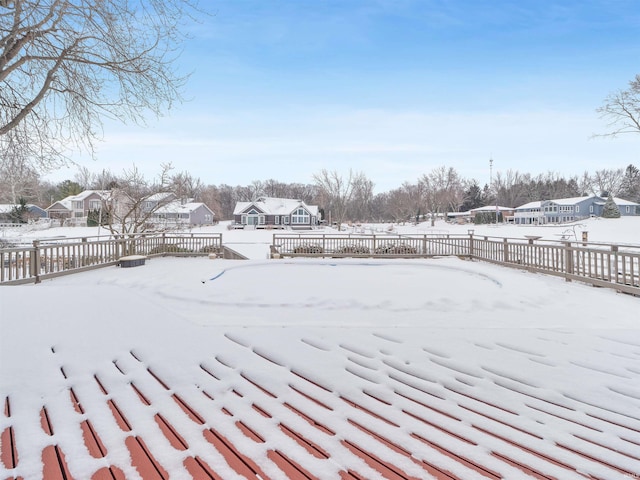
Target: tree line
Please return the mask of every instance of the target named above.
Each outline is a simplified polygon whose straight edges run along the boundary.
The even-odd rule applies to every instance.
[[[26,201],[44,208],[59,200],[86,190],[121,190],[131,197],[142,200],[158,192],[171,192],[181,199],[202,202],[214,211],[218,220],[232,219],[236,202],[253,201],[261,197],[295,198],[320,207],[323,219],[331,222],[410,221],[447,212],[464,211],[487,205],[515,207],[534,201],[558,198],[576,197],[593,194],[604,196],[612,195],[640,203],[640,170],[632,164],[624,168],[598,170],[593,173],[565,177],[553,172],[536,175],[512,170],[496,173],[490,184],[481,185],[477,180],[464,178],[454,167],[441,166],[426,173],[413,182],[405,182],[398,187],[385,192],[374,193],[375,184],[365,173],[352,171],[345,173],[323,170],[313,175],[313,183],[285,183],[275,179],[255,180],[247,185],[207,184],[185,171],[175,172],[171,164],[163,165],[156,179],[147,179],[134,167],[117,175],[106,169],[96,174],[82,167],[74,177],[56,184],[42,180],[35,174],[19,184],[12,183],[12,177],[0,171],[0,203],[19,204]]]

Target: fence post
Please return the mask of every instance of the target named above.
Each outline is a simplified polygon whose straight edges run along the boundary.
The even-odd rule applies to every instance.
[[[507,238],[503,238],[503,262],[505,263],[509,263],[509,246]]]
[[[34,239],[33,244],[33,252],[30,264],[31,271],[34,276],[35,282],[37,284],[41,282],[40,277],[40,270],[41,266],[39,246],[39,241]]]
[[[87,257],[88,257],[87,252],[88,245],[87,244],[87,239],[88,238],[85,237],[81,238],[82,247],[82,251],[81,255],[80,262],[79,261],[80,266],[85,266],[88,264]]]
[[[473,231],[470,231],[469,234],[469,256],[472,260],[474,257],[474,235]]]
[[[615,283],[620,283],[619,272],[620,270],[618,266],[618,246],[616,245],[612,245],[611,247],[613,254],[613,260],[612,265],[609,266],[609,269],[614,268],[615,274]],[[610,279],[611,277],[611,271],[610,273]]]
[[[566,274],[565,279],[567,282],[571,282],[571,278],[568,276],[574,273],[573,250],[571,246],[571,242],[565,242],[565,266]]]

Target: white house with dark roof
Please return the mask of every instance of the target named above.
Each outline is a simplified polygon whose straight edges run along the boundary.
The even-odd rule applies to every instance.
[[[607,199],[599,196],[594,195],[586,196],[530,202],[516,208],[514,216],[515,224],[532,224],[563,223],[570,222],[593,216],[601,216]],[[614,197],[614,201],[620,210],[621,215],[627,216],[632,215],[640,215],[640,204],[626,200]]]
[[[318,224],[320,220],[318,206],[312,205],[308,205],[301,200],[267,197],[262,197],[252,202],[237,202],[234,211],[234,221],[236,225],[244,227],[261,228],[276,228],[309,229],[315,228]]]

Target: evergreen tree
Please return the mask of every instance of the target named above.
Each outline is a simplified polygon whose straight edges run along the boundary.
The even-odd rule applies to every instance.
[[[29,209],[26,202],[25,198],[20,198],[18,205],[13,206],[9,214],[11,221],[15,223],[27,223],[28,213],[29,215]]]
[[[618,207],[615,203],[612,195],[609,195],[604,206],[602,217],[605,218],[620,218],[621,215]]]

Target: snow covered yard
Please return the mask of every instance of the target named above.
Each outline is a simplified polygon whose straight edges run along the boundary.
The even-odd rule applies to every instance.
[[[457,259],[405,260],[270,260],[228,261],[196,258],[157,258],[140,267],[125,269],[112,267],[50,280],[36,286],[2,287],[0,398],[6,406],[0,423],[3,478],[78,478],[482,478],[633,478],[640,474],[640,343],[638,298],[545,276]]]

